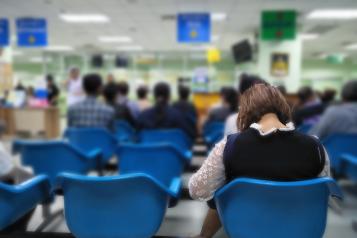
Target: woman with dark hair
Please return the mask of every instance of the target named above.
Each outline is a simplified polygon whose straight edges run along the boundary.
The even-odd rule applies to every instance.
[[[192,198],[203,201],[209,201],[210,209],[204,223],[200,237],[212,237],[221,226],[213,200],[214,192],[225,184],[239,177],[246,177],[277,181],[294,181],[310,179],[320,176],[329,176],[329,161],[322,145],[316,138],[297,132],[291,122],[291,115],[290,108],[282,94],[275,87],[263,84],[256,84],[241,95],[240,102],[240,111],[236,122],[240,133],[233,134],[224,139],[215,146],[202,166],[191,178],[189,182],[189,188]]]
[[[138,122],[138,129],[162,129],[177,128],[181,129],[191,137],[195,137],[195,132],[183,116],[175,109],[169,105],[170,97],[170,88],[168,84],[162,82],[155,85],[154,90],[155,105],[150,108],[145,110],[139,115]]]

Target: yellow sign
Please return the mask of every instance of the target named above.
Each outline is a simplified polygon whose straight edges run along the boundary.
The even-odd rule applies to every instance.
[[[217,48],[213,47],[207,50],[207,59],[208,63],[215,63],[220,62],[221,59],[220,52]]]

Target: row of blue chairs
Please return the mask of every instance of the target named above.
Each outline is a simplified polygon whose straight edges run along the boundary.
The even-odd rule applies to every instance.
[[[177,197],[179,190],[179,183],[173,182],[169,188],[151,176],[144,174],[134,174],[109,177],[92,177],[66,173],[62,173],[57,178],[57,183],[63,190],[66,222],[71,232],[78,238],[92,238],[96,237],[107,238],[116,237],[121,238],[152,237],[158,230],[162,222],[171,197]],[[217,191],[215,197],[218,212],[223,225],[229,237],[242,237],[261,238],[269,234],[269,237],[282,238],[288,237],[297,238],[322,238],[326,225],[328,199],[330,195],[338,197],[343,197],[334,180],[327,178],[321,178],[297,182],[276,182],[244,178],[238,178]],[[9,225],[50,196],[49,181],[45,176],[39,176],[25,183],[15,186],[0,184],[0,230]]]
[[[203,137],[203,139],[208,148],[209,149],[210,149],[219,141],[223,138],[224,134],[224,122],[211,122],[204,125],[202,133]]]

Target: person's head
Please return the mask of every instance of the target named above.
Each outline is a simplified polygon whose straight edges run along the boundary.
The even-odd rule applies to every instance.
[[[105,101],[109,104],[113,104],[117,101],[116,100],[118,94],[117,85],[116,85],[113,83],[106,85],[103,90],[103,95],[105,99]]]
[[[323,93],[322,93],[320,97],[322,102],[325,103],[329,103],[333,101],[335,97],[336,93],[336,90],[332,89],[325,89]]]
[[[244,93],[245,91],[249,89],[256,84],[258,84],[263,83],[261,84],[267,83],[259,77],[255,75],[242,74],[240,77],[240,79],[238,87],[238,91],[240,95]]]
[[[277,88],[266,84],[256,84],[245,92],[241,97],[240,102],[240,110],[238,116],[237,122],[237,126],[240,131],[243,131],[249,128],[249,126],[253,123],[259,122],[261,118],[265,115],[269,113],[273,113],[277,116],[281,123],[285,124],[291,121],[291,111],[289,106],[283,95],[281,93]]]
[[[342,89],[341,96],[342,96],[342,100],[346,102],[357,102],[357,80],[351,80],[351,81],[346,82]]]
[[[107,82],[110,83],[111,83],[115,82],[115,79],[113,74],[108,74],[107,78]]]
[[[164,82],[160,82],[156,84],[154,88],[154,97],[157,103],[163,103],[167,104],[170,99],[170,88],[168,84]]]
[[[232,112],[236,111],[238,108],[238,95],[235,89],[230,87],[226,87],[223,93],[223,102],[229,107]]]
[[[100,92],[102,85],[102,80],[100,75],[98,74],[88,74],[84,76],[83,81],[83,88],[85,92],[88,96],[97,96]]]
[[[189,98],[190,94],[190,90],[187,86],[181,85],[178,88],[178,92],[179,98],[180,100],[187,101]]]
[[[127,96],[129,92],[129,87],[128,83],[124,81],[119,81],[121,82],[118,82],[117,86],[119,95],[122,96]]]
[[[304,104],[314,99],[315,98],[315,94],[311,87],[307,86],[302,86],[298,91],[297,95],[299,99],[300,103],[300,104]]]
[[[145,86],[141,86],[137,88],[137,95],[138,99],[142,100],[147,98],[148,90],[149,89]]]
[[[52,75],[51,74],[47,74],[49,75],[46,75],[46,81],[48,85],[50,85],[54,84],[54,79]]]
[[[75,68],[71,68],[69,72],[70,78],[73,79],[78,79],[80,75],[80,71],[79,68],[73,67]]]

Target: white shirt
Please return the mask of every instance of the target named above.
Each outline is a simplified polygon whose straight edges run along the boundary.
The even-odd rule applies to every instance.
[[[82,85],[82,79],[80,78],[75,79],[77,80],[70,79],[68,85],[68,91],[67,102],[68,106],[70,106],[83,100],[84,100],[85,96],[83,92]]]
[[[237,125],[237,121],[238,113],[235,113],[229,116],[228,117],[225,122],[224,135],[225,136],[226,136],[237,133],[238,131]]]
[[[12,158],[6,150],[2,143],[0,141],[0,177],[6,176],[7,175],[12,171],[14,167],[14,162],[13,164]]]

